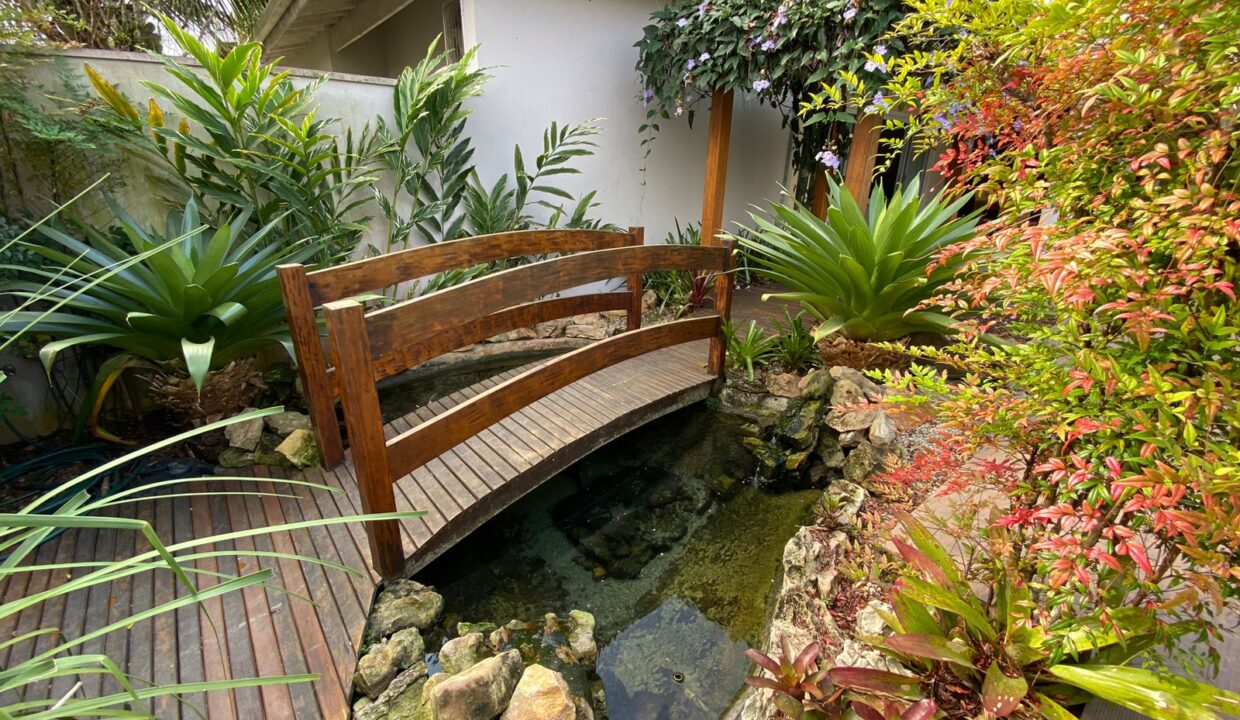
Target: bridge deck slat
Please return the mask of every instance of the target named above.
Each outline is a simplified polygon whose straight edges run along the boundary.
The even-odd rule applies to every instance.
[[[309,607],[291,594],[252,588],[134,626],[87,647],[103,651],[138,677],[187,683],[267,673],[316,672],[323,677],[312,685],[198,694],[176,701],[142,706],[166,717],[197,717],[190,705],[212,718],[347,717],[353,670],[378,577],[369,566],[369,544],[362,526],[348,523],[221,543],[215,549],[254,549],[318,557],[362,571],[358,578],[322,566],[270,558],[240,557],[242,574],[263,567],[278,571],[277,584],[314,601]],[[661,414],[703,398],[714,379],[704,370],[705,340],[662,350],[612,366],[548,395],[473,436],[396,483],[398,508],[425,511],[425,516],[400,523],[411,570],[420,567],[490,517],[593,448]],[[350,456],[333,471],[256,469],[261,482],[243,488],[288,494],[295,497],[245,497],[212,495],[119,506],[113,515],[148,519],[165,541],[171,542],[267,524],[290,523],[362,512]],[[185,594],[166,571],[140,574],[21,614],[0,628],[6,637],[53,623],[76,633],[118,620],[134,611]],[[37,562],[125,557],[148,548],[136,534],[102,530],[89,535],[70,531],[48,542],[35,553]],[[427,403],[389,424],[388,434],[403,432],[530,368],[533,362]],[[14,576],[0,588],[0,595],[10,600],[64,581],[68,575],[43,572]],[[196,568],[209,572],[238,573],[238,559],[223,557],[196,561]],[[35,641],[0,651],[0,661],[19,662],[44,645]],[[301,479],[344,490],[340,493],[279,483],[282,478]],[[109,678],[91,678],[92,692],[115,692],[120,688]],[[209,482],[160,491],[209,491]],[[195,576],[202,587],[219,582],[207,573]]]

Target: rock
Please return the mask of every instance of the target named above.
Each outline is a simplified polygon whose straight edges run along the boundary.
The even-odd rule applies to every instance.
[[[363,696],[354,703],[353,707],[354,717],[361,715],[365,711],[367,707],[374,703],[372,700]]]
[[[354,705],[355,720],[388,720],[395,718],[410,720],[420,717],[416,714],[425,706],[426,694],[425,689],[428,684],[427,667],[424,662],[418,661],[407,670],[396,676],[382,693],[371,703],[366,697],[367,703],[359,709],[360,702]]]
[[[866,440],[868,434],[868,430],[859,430],[847,431],[839,434],[838,441],[842,448],[855,448]]]
[[[576,720],[577,713],[567,684],[561,674],[546,668],[536,663],[525,670],[513,692],[507,708],[504,712],[501,720]]]
[[[225,427],[224,431],[230,447],[251,452],[256,449],[262,436],[264,425],[264,418],[255,418],[248,420],[234,423]],[[243,412],[251,411],[253,408],[247,408]]]
[[[589,612],[577,610],[571,610],[569,614],[571,626],[568,636],[569,646],[578,660],[582,662],[593,662],[598,652],[598,647],[594,637],[594,631],[596,623],[595,617]]]
[[[884,394],[883,389],[858,370],[843,366],[836,366],[829,369],[829,374],[835,381],[835,386],[832,390],[831,405],[836,406],[850,405],[867,400],[880,400]]]
[[[217,464],[222,467],[227,468],[232,468],[247,467],[256,464],[256,457],[254,452],[250,452],[234,447],[228,447],[221,451],[217,459]]]
[[[732,385],[726,385],[719,395],[720,408],[723,412],[743,417],[755,421],[760,429],[766,429],[779,422],[788,409],[791,401],[789,398],[778,397],[767,393],[753,392],[742,390]]]
[[[295,430],[299,429],[310,430],[312,426],[310,419],[307,415],[294,411],[287,411],[268,416],[264,418],[268,428],[282,437],[286,437]]]
[[[847,525],[852,523],[867,497],[867,493],[865,489],[847,480],[834,480],[823,494],[822,507],[831,514],[831,519],[838,525]]]
[[[845,455],[839,437],[832,432],[821,432],[816,448],[816,452],[825,467],[834,470],[839,470],[843,468],[845,460]]]
[[[644,314],[648,313],[654,310],[658,304],[659,301],[657,293],[653,290],[648,289],[642,294],[641,301],[641,312]]]
[[[895,442],[897,434],[897,426],[884,412],[877,412],[873,422],[868,429],[868,436],[871,443],[878,446],[887,445]]]
[[[490,622],[473,623],[471,622],[459,622],[457,625],[457,632],[458,636],[467,635],[474,632],[478,632],[486,636],[498,628],[497,624]]]
[[[833,407],[852,407],[867,402],[864,391],[860,386],[848,379],[842,379],[837,381],[832,391],[830,402]]]
[[[528,328],[518,328],[490,338],[489,341],[497,343],[502,342],[508,342],[537,339],[543,336],[534,329]]]
[[[795,373],[782,373],[776,374],[768,375],[766,379],[766,390],[777,397],[794,398],[801,394],[799,383],[800,378]]]
[[[398,579],[387,584],[376,600],[369,622],[371,636],[375,638],[387,637],[400,630],[411,627],[426,631],[443,611],[444,603],[442,596],[425,586],[412,580]]]
[[[421,661],[424,648],[424,644],[418,629],[409,628],[395,633],[387,641],[373,645],[367,654],[358,661],[353,680],[355,688],[371,699],[376,699],[388,686],[400,671],[404,670]]]
[[[784,463],[783,468],[785,472],[793,474],[799,473],[805,466],[811,455],[811,451],[801,451],[787,454]]]
[[[491,719],[499,715],[506,709],[522,674],[523,666],[519,650],[510,650],[499,655],[481,661],[465,671],[451,676],[435,685],[431,693],[431,706],[437,720]]]
[[[883,451],[876,446],[867,441],[862,441],[852,450],[848,453],[843,470],[844,479],[853,483],[859,483],[866,478],[875,473],[886,469],[890,454]]]
[[[799,381],[798,386],[800,396],[806,399],[817,400],[824,400],[830,397],[835,381],[828,369],[816,369],[811,371]]]
[[[451,674],[459,673],[471,667],[483,659],[491,655],[484,636],[481,632],[473,632],[450,640],[444,644],[439,653],[439,660],[444,672]]]
[[[564,333],[565,337],[572,338],[579,338],[593,340],[601,340],[606,339],[609,335],[609,330],[606,325],[596,324],[587,325],[573,324],[566,327]]]
[[[281,442],[280,437],[271,433],[264,433],[254,453],[254,460],[255,464],[277,467],[293,467],[292,463],[283,455],[275,450]]]
[[[782,423],[775,433],[796,449],[805,450],[812,448],[817,441],[823,404],[819,401],[810,401],[802,404],[797,412]]]
[[[295,429],[274,450],[285,458],[296,467],[301,468],[321,465],[321,455],[315,439],[311,431],[307,429]]]
[[[857,612],[854,624],[854,633],[857,638],[862,639],[869,637],[886,635],[887,631],[887,625],[882,616],[883,613],[887,613],[891,611],[890,607],[878,600],[871,600]]]
[[[842,412],[836,409],[832,409],[825,418],[826,425],[840,433],[859,430],[869,430],[879,412],[871,409]]]

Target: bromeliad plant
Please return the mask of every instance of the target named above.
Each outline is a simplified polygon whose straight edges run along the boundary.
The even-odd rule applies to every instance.
[[[758,274],[789,289],[763,295],[800,302],[820,323],[813,333],[817,340],[837,331],[849,338],[871,341],[894,340],[918,331],[947,332],[952,321],[947,315],[919,307],[953,277],[965,259],[944,251],[973,236],[978,213],[956,216],[969,200],[968,194],[950,202],[943,193],[923,200],[918,179],[886,198],[880,186],[875,187],[864,215],[849,190],[828,177],[830,204],[824,221],[802,205],[787,206],[772,202],[770,218],[751,213],[755,228],[734,238],[752,255]]]
[[[137,367],[186,375],[200,392],[208,372],[271,347],[290,346],[282,299],[275,275],[276,264],[307,261],[314,249],[306,244],[291,247],[269,240],[281,223],[281,217],[250,233],[245,211],[216,230],[203,226],[196,201],[190,200],[180,214],[171,214],[166,234],[150,231],[122,210],[114,207],[124,241],[87,226],[82,228],[80,238],[65,229],[43,226],[39,230],[48,242],[29,248],[60,266],[61,270],[22,269],[26,278],[7,283],[4,292],[23,301],[50,299],[64,302],[53,313],[32,309],[10,314],[0,325],[8,333],[24,328],[57,338],[39,350],[43,362],[49,369],[63,350],[78,345],[105,345],[122,351],[104,363],[84,407],[93,427],[108,391],[124,371]],[[60,281],[56,287],[46,287],[48,280]]]
[[[757,367],[766,366],[774,356],[779,340],[777,336],[770,335],[758,327],[756,321],[751,320],[747,330],[743,335],[736,332],[730,321],[725,322],[724,331],[727,347],[726,356],[729,366],[745,371],[747,379],[751,381],[755,380]]]
[[[787,372],[797,372],[817,364],[818,358],[817,343],[812,332],[804,325],[802,312],[794,316],[785,308],[784,313],[786,322],[775,321],[778,339],[774,351],[774,356]]]
[[[879,651],[902,664],[910,674],[855,667],[814,668],[817,646],[808,647],[793,663],[775,661],[752,651],[750,656],[776,678],[751,678],[750,685],[773,689],[786,698],[780,704],[791,717],[836,718],[846,708],[862,718],[1014,718],[1022,720],[1068,720],[1075,717],[1068,709],[1098,697],[1154,719],[1173,717],[1212,720],[1240,712],[1240,695],[1194,681],[1127,665],[1152,646],[1187,629],[1161,625],[1154,614],[1133,608],[1119,614],[1108,624],[1066,626],[1046,623],[1035,597],[1039,589],[1022,580],[1021,562],[1007,530],[996,524],[990,531],[989,546],[974,555],[966,570],[922,523],[903,511],[895,511],[908,539],[893,541],[910,568],[890,592],[891,611],[884,617],[893,635],[866,639]]]

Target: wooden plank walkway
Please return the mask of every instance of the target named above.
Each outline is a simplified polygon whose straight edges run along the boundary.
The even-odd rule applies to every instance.
[[[205,587],[217,581],[210,573],[247,574],[266,567],[275,570],[279,589],[248,589],[146,621],[83,648],[87,652],[105,651],[142,686],[144,682],[171,683],[312,672],[320,675],[318,682],[185,697],[136,708],[162,718],[346,718],[351,679],[367,615],[379,578],[372,569],[365,529],[351,524],[264,535],[223,545],[242,554],[197,561],[198,582]],[[401,534],[409,571],[416,571],[527,492],[594,449],[663,414],[706,398],[717,378],[705,369],[706,340],[664,349],[613,365],[540,399],[448,451],[395,484],[400,510],[425,510],[426,516],[402,523]],[[150,500],[123,506],[117,514],[149,520],[166,543],[235,530],[362,512],[350,457],[336,469],[289,473],[256,467],[265,496],[221,495],[220,490],[255,489],[253,484],[226,488],[222,482],[200,482],[161,492],[212,491],[212,496]],[[70,638],[186,593],[167,571],[157,570],[32,608],[0,626],[0,641],[37,628],[60,627]],[[40,547],[34,562],[94,561],[144,550],[143,541],[132,534],[90,530],[64,533]],[[517,374],[520,368],[432,402],[385,426],[386,433],[397,434]],[[70,573],[35,572],[14,576],[0,591],[7,600],[69,580]],[[244,554],[271,551],[304,555],[342,564],[362,573],[357,577],[323,566]],[[21,643],[0,651],[0,668],[29,657],[49,641]],[[85,677],[82,691],[93,696],[120,690],[111,678]],[[339,492],[279,484],[282,477],[313,480]],[[72,683],[39,687],[39,694],[64,695]]]

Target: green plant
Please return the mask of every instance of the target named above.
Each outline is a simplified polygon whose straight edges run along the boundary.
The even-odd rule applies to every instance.
[[[328,262],[347,255],[355,248],[369,218],[356,217],[375,179],[368,162],[377,140],[367,131],[356,141],[350,129],[342,142],[327,131],[337,121],[317,118],[311,102],[323,78],[298,88],[287,74],[261,62],[262,48],[258,43],[241,43],[222,56],[165,17],[164,28],[201,66],[199,70],[165,56],[158,56],[175,86],[146,80],[143,85],[182,116],[174,128],[159,103],[153,97],[144,111],[135,106],[114,86],[87,64],[86,71],[104,105],[90,117],[122,147],[134,151],[156,174],[157,187],[174,188],[161,199],[176,208],[190,192],[214,224],[222,224],[247,209],[252,230],[278,222],[269,240],[287,245],[311,242],[315,261]],[[201,134],[191,131],[191,123],[201,128]]]
[[[490,188],[483,185],[475,172],[465,192],[465,203],[469,228],[475,235],[530,229],[542,225],[531,213],[533,206],[540,206],[552,213],[545,225],[554,227],[567,217],[566,227],[604,227],[602,223],[588,218],[587,213],[593,203],[595,192],[588,192],[579,199],[548,180],[554,176],[579,174],[580,170],[572,165],[575,158],[592,156],[597,145],[592,138],[601,133],[594,121],[562,126],[554,122],[543,133],[543,151],[535,157],[533,170],[528,169],[520,145],[514,146],[513,174],[502,174]],[[571,209],[553,198],[573,203]]]
[[[943,193],[922,200],[918,179],[905,188],[898,188],[888,200],[877,185],[869,201],[868,215],[863,214],[848,189],[828,178],[830,198],[826,220],[820,219],[802,205],[771,204],[772,219],[751,213],[755,226],[750,237],[742,234],[735,239],[752,253],[759,274],[789,289],[763,296],[798,301],[821,323],[813,333],[818,340],[835,331],[854,339],[879,341],[896,339],[918,331],[947,332],[951,321],[946,315],[918,307],[945,285],[964,261],[962,257],[947,252],[952,245],[973,237],[978,213],[955,217],[970,197],[966,195],[948,203]]]
[[[446,62],[444,54],[437,52],[438,39],[418,64],[403,71],[398,78],[393,93],[393,123],[379,118],[376,134],[381,143],[377,156],[392,176],[392,192],[388,195],[376,189],[375,196],[389,224],[385,251],[407,247],[415,231],[425,243],[461,237],[466,215],[461,211],[473,168],[473,148],[464,130],[469,114],[464,102],[481,93],[488,76],[481,70],[473,69],[475,49],[471,49],[457,62]]]
[[[178,26],[191,30],[197,37],[209,37],[222,44],[248,35],[264,6],[262,0],[153,0],[149,2],[137,2],[133,0],[114,0],[87,2],[80,0],[12,0],[9,4],[20,13],[21,22],[31,27],[46,42],[103,49],[159,51],[163,45],[161,36],[151,17],[152,12],[170,16]]]
[[[127,704],[161,697],[317,680],[317,675],[305,674],[161,685],[128,676],[107,654],[84,652],[89,643],[112,634],[128,634],[133,624],[247,588],[281,591],[270,568],[241,575],[213,572],[210,585],[199,587],[197,560],[253,554],[240,549],[222,550],[224,542],[276,532],[289,532],[336,524],[417,517],[421,512],[339,517],[256,528],[167,545],[147,521],[108,515],[110,510],[139,500],[140,493],[164,490],[194,482],[247,483],[253,479],[221,477],[165,479],[96,499],[87,491],[97,479],[144,456],[196,435],[214,432],[227,425],[256,419],[279,412],[282,408],[270,408],[211,423],[82,472],[28,502],[19,512],[0,514],[0,581],[13,582],[27,572],[63,572],[71,579],[0,603],[0,620],[36,611],[46,602],[64,602],[67,596],[144,573],[161,574],[158,581],[182,584],[190,592],[129,615],[123,606],[118,619],[72,638],[54,627],[43,627],[5,640],[5,647],[38,642],[30,659],[6,664],[0,672],[0,717],[11,718],[134,717]],[[169,246],[173,241],[82,278],[54,273],[35,293],[20,299],[16,307],[0,312],[0,324],[8,328],[0,349],[8,349],[34,330],[35,325],[16,321],[21,313],[32,313],[35,320],[51,316],[90,291]],[[60,562],[40,565],[33,557],[40,544],[61,530],[85,528],[136,534],[135,553],[126,558],[100,558],[91,568]],[[101,674],[112,677],[123,691],[100,697],[48,697],[49,680]],[[277,552],[267,554],[269,558],[314,564],[358,575],[357,570],[317,558]],[[285,486],[300,485],[332,493],[342,492],[338,488],[293,480],[265,480]],[[169,498],[209,494],[178,488]],[[21,235],[0,246],[1,253],[26,237]],[[103,177],[70,201],[74,202],[103,182]],[[46,223],[51,214],[25,230],[28,234]]]
[[[676,317],[682,317],[697,310],[710,301],[714,275],[709,273],[682,271],[655,271],[644,274],[643,287],[654,292],[658,300],[657,307],[660,312],[669,312]],[[675,246],[698,246],[701,242],[699,226],[693,222],[682,227],[676,219],[674,229],[665,236],[664,244]]]
[[[989,548],[975,553],[964,568],[923,524],[904,511],[894,511],[909,540],[893,541],[910,568],[890,592],[892,611],[883,617],[895,634],[866,640],[912,672],[911,676],[868,668],[834,667],[810,677],[800,695],[788,695],[788,680],[761,683],[799,701],[810,698],[815,712],[824,706],[823,698],[844,703],[861,717],[891,717],[888,707],[903,712],[929,703],[948,718],[981,717],[1063,720],[1075,717],[1066,709],[1097,697],[1153,718],[1175,717],[1213,719],[1240,711],[1240,694],[1219,690],[1202,683],[1125,665],[1162,639],[1161,634],[1183,632],[1183,628],[1162,627],[1152,613],[1131,609],[1114,617],[1112,623],[1066,628],[1045,624],[1035,601],[1036,589],[1021,579],[1018,556],[1004,527],[995,524],[990,531]],[[971,583],[976,583],[985,590],[977,593]]]
[[[784,311],[786,323],[775,321],[777,333],[777,340],[773,355],[776,360],[782,364],[787,371],[796,372],[816,364],[818,359],[817,343],[812,332],[806,328],[802,320],[802,312],[793,317],[786,307]]]
[[[287,248],[268,239],[281,220],[277,218],[255,232],[249,232],[246,212],[213,231],[200,222],[197,203],[191,199],[180,214],[171,214],[166,235],[147,230],[125,212],[113,207],[130,250],[95,228],[83,227],[80,239],[62,229],[46,226],[38,228],[53,246],[31,245],[30,250],[59,265],[59,270],[23,269],[28,279],[8,282],[4,292],[25,302],[53,299],[63,306],[51,312],[24,309],[10,314],[0,325],[7,333],[22,329],[59,338],[40,349],[41,360],[49,368],[64,349],[85,344],[107,345],[122,351],[107,361],[96,378],[85,408],[93,421],[109,388],[125,370],[136,367],[176,367],[187,374],[200,391],[207,373],[237,359],[248,357],[270,346],[290,346],[281,294],[274,274],[277,263],[306,261],[312,249],[307,246]]]
[[[769,363],[774,354],[778,338],[770,335],[758,327],[756,321],[751,320],[745,335],[738,334],[730,321],[725,322],[723,329],[726,341],[726,355],[729,366],[744,370],[749,381],[755,380],[755,368]]]

